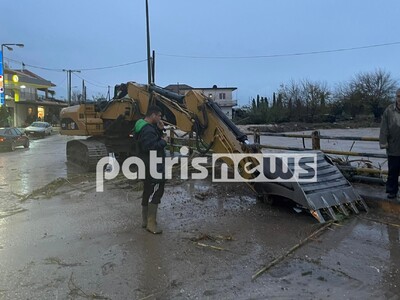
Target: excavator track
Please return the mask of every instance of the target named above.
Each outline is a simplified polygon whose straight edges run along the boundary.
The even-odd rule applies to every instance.
[[[92,139],[88,139],[86,140],[72,140],[67,143],[66,151],[67,155],[67,162],[75,164],[84,167],[87,171],[92,171],[96,170],[96,166],[98,161],[102,158],[108,155],[108,151],[104,143],[100,141]]]

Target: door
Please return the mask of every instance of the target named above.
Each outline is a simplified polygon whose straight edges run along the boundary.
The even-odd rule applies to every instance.
[[[22,136],[22,133],[18,130],[14,128],[12,128],[10,129],[13,136],[13,139],[15,143],[15,146],[23,146],[25,142]]]

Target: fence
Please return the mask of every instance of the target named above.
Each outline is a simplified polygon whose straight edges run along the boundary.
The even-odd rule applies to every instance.
[[[375,158],[387,159],[386,154],[364,152],[348,151],[342,151],[331,149],[321,149],[321,140],[325,139],[330,140],[339,140],[372,142],[379,142],[379,138],[373,137],[329,136],[325,135],[320,135],[319,131],[314,131],[310,134],[297,134],[275,133],[261,133],[258,131],[254,131],[254,142],[260,144],[260,148],[297,151],[320,150],[326,154],[362,157]],[[302,138],[303,144],[303,148],[277,146],[275,145],[262,145],[260,141],[262,136],[272,136],[292,138]],[[338,168],[343,172],[351,172],[359,174],[363,174],[378,175],[382,178],[382,175],[387,175],[387,170],[384,170],[370,167],[366,168],[359,168],[348,165],[346,162],[340,163],[336,160]],[[312,148],[305,148],[305,139],[311,139],[312,143]]]
[[[319,131],[314,131],[310,134],[266,133],[265,132],[261,133],[257,130],[252,133],[247,134],[253,134],[254,139],[254,143],[258,144],[260,148],[277,150],[300,151],[320,150],[326,154],[338,156],[342,155],[347,157],[349,156],[387,159],[386,154],[350,151],[341,151],[333,149],[321,149],[321,140],[339,140],[371,142],[379,142],[379,139],[375,137],[368,137],[334,136],[320,135]],[[387,170],[383,170],[380,168],[373,167],[372,165],[362,168],[352,166],[345,161],[333,160],[342,172],[353,173],[353,179],[357,179],[358,174],[378,175],[382,180],[382,177],[387,175]],[[170,130],[170,151],[172,156],[175,150],[182,146],[187,146],[191,154],[195,148],[196,141],[193,137],[193,133],[188,133],[181,136],[178,135],[172,127]],[[303,143],[303,148],[261,144],[261,136],[270,136],[292,138],[301,138]],[[305,139],[311,139],[312,147],[310,148],[306,148],[305,143]]]

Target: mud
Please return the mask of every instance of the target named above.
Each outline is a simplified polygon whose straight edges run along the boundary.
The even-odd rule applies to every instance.
[[[140,227],[140,184],[120,178],[106,183],[104,193],[94,192],[93,178],[83,183],[64,181],[47,197],[38,197],[25,202],[26,212],[5,218],[0,226],[0,298],[10,299],[239,299],[296,298],[395,299],[400,294],[399,251],[399,218],[369,214],[354,216],[338,225],[333,225],[286,257],[287,251],[321,227],[310,215],[297,213],[285,206],[271,206],[258,203],[246,185],[218,185],[208,181],[169,181],[160,209],[158,221],[165,232],[161,235],[151,235]],[[281,255],[285,258],[253,281],[251,276]]]

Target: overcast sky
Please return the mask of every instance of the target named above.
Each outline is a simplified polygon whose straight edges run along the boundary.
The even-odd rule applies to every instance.
[[[400,0],[200,0],[149,0],[150,12],[151,46],[156,52],[156,84],[163,86],[170,84],[183,83],[196,87],[231,86],[239,88],[235,95],[241,105],[246,104],[258,94],[269,97],[282,84],[293,80],[307,79],[326,82],[332,87],[339,82],[351,79],[356,73],[373,71],[380,68],[391,73],[395,79],[400,79]],[[89,96],[107,93],[107,86],[129,81],[147,83],[146,49],[145,0],[20,0],[16,1],[1,1],[0,43],[25,43],[25,48],[15,48],[12,52],[5,50],[5,60],[14,68],[20,68],[23,60],[28,69],[56,84],[57,97],[66,97],[66,75],[60,69],[84,69],[105,67],[137,62],[126,66],[107,69],[83,71],[73,78],[72,84],[80,89],[82,78],[86,79]],[[353,50],[304,55],[282,56],[278,55],[305,53],[363,47],[383,44],[391,45]],[[31,66],[54,69],[50,71]]]

